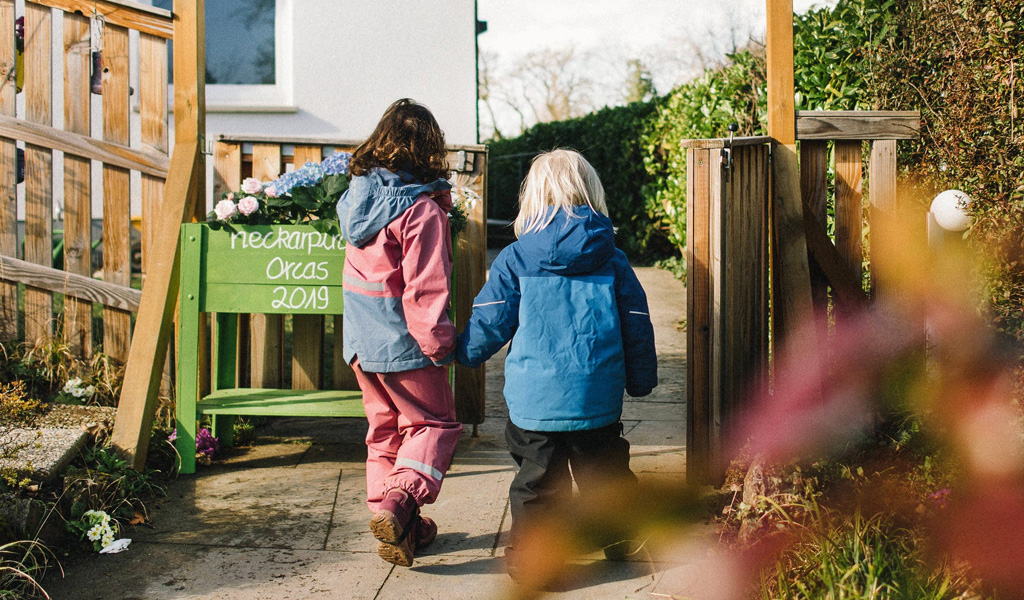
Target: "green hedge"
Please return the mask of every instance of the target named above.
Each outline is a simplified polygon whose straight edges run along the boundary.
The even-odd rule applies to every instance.
[[[610,215],[617,229],[617,245],[633,258],[643,258],[657,252],[671,252],[671,246],[663,242],[659,245],[657,232],[645,207],[645,188],[649,181],[645,171],[643,151],[640,141],[645,124],[655,111],[656,102],[637,102],[626,106],[604,109],[580,118],[536,125],[517,138],[496,141],[490,144],[490,159],[488,175],[489,217],[513,220],[518,210],[517,200],[520,183],[528,171],[532,157],[538,153],[561,147],[572,148],[582,153],[598,172],[606,191]]]

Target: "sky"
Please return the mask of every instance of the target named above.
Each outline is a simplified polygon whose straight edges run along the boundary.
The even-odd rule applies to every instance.
[[[488,30],[477,38],[481,52],[491,52],[496,58],[498,74],[511,71],[516,61],[532,51],[573,47],[592,56],[588,68],[594,78],[602,82],[594,102],[598,106],[617,103],[610,87],[620,86],[624,63],[630,58],[641,58],[650,70],[657,90],[663,93],[692,76],[692,51],[687,43],[723,49],[729,45],[730,29],[742,36],[753,35],[763,40],[766,0],[478,0],[478,19],[488,22]],[[794,0],[794,12],[803,12],[815,5],[834,5],[836,0]],[[516,125],[514,117],[503,112],[496,118],[510,128]],[[488,121],[482,110],[481,121]]]

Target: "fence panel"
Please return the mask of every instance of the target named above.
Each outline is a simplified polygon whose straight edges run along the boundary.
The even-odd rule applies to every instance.
[[[12,0],[0,0],[0,63],[6,74],[0,93],[0,236],[0,340],[38,344],[54,334],[54,293],[64,295],[60,330],[72,353],[87,359],[92,353],[97,327],[92,318],[93,303],[103,304],[103,351],[120,362],[127,360],[131,330],[131,311],[138,307],[133,282],[131,171],[142,171],[145,239],[151,240],[155,225],[150,225],[168,168],[167,45],[173,26],[170,12],[126,1],[40,0],[24,3],[24,62],[15,61],[17,38],[14,25],[20,7]],[[102,281],[93,280],[93,214],[100,202],[92,178],[94,160],[102,165]],[[133,118],[142,118],[142,149],[132,147],[130,134]],[[92,106],[100,102],[103,115],[102,132],[93,138]],[[24,330],[18,331],[19,284],[24,285]],[[130,69],[137,63],[141,74],[138,91],[129,89]],[[130,47],[130,29],[142,29],[138,55]],[[24,184],[19,184],[18,144],[24,143]],[[140,94],[140,117],[132,117],[131,94]],[[61,206],[62,227],[55,231],[55,206]],[[24,210],[23,238],[17,219]],[[63,160],[55,160],[55,151],[63,152]],[[53,125],[55,119],[64,123],[57,129]],[[59,115],[53,114],[56,97]]]

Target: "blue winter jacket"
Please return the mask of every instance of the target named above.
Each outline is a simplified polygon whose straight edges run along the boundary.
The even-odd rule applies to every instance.
[[[624,254],[615,248],[611,220],[586,206],[576,207],[572,216],[560,210],[550,225],[539,231],[528,233],[502,251],[492,265],[488,281],[474,301],[473,312],[457,343],[456,360],[475,368],[512,340],[505,366],[505,395],[512,423],[524,429],[538,431],[573,431],[599,428],[620,420],[624,390],[632,396],[647,396],[657,384],[656,352],[646,296]]]

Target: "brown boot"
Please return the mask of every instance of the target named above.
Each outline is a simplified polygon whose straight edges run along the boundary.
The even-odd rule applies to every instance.
[[[407,492],[399,488],[394,488],[388,492],[370,521],[370,528],[375,538],[379,540],[378,555],[387,562],[401,566],[412,566],[416,542],[418,538],[418,506],[414,498]]]
[[[431,518],[420,515],[418,523],[415,549],[417,550],[428,547],[437,537],[438,529],[437,525]]]

